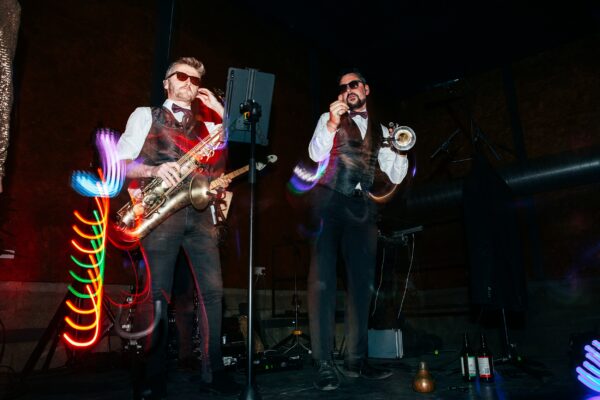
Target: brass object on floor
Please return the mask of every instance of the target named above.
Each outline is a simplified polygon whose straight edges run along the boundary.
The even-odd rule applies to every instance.
[[[433,378],[430,374],[428,370],[425,362],[421,361],[419,364],[419,369],[413,381],[413,388],[416,392],[423,393],[427,393],[435,391],[435,382]]]

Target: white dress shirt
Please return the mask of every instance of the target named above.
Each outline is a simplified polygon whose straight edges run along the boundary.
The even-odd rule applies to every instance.
[[[327,128],[327,122],[329,118],[329,113],[323,113],[319,119],[309,146],[309,155],[312,160],[316,162],[320,162],[326,159],[329,155],[333,147],[335,134],[330,132]],[[398,154],[388,147],[381,147],[378,154],[379,167],[389,178],[392,183],[399,184],[407,174],[408,166],[407,156]],[[352,118],[357,125],[361,133],[363,140],[366,134],[368,123],[368,119],[357,115]],[[383,137],[389,137],[389,130],[381,125]],[[360,189],[360,182],[356,187]]]
[[[152,121],[151,107],[137,107],[130,116],[127,122],[125,131],[121,136],[117,144],[117,153],[119,160],[135,160],[139,155],[151,127]],[[163,107],[171,111],[173,101],[168,99],[163,103]],[[183,120],[184,113],[180,111],[173,114],[179,123]],[[211,122],[204,122],[209,132],[211,131],[215,124]]]

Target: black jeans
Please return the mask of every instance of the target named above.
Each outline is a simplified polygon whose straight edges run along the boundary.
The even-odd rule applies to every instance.
[[[323,187],[316,186],[312,198],[314,214],[320,227],[320,231],[313,242],[311,250],[311,262],[308,280],[308,300],[311,341],[313,358],[319,360],[331,359],[335,330],[336,288],[337,279],[336,268],[339,252],[343,258],[346,274],[346,298],[345,331],[347,347],[346,359],[351,362],[359,360],[367,356],[368,342],[368,318],[371,296],[373,291],[376,256],[377,230],[375,219],[376,210],[374,202],[365,196],[357,197],[349,197]]]
[[[137,306],[135,322],[137,330],[145,328],[151,323],[154,311],[154,301],[161,301],[160,323],[155,331],[144,340],[144,354],[140,364],[134,367],[134,385],[147,386],[164,385],[167,371],[167,335],[168,329],[167,304],[170,302],[178,254],[181,246],[187,256],[200,300],[200,316],[201,335],[203,340],[202,351],[204,356],[208,355],[209,364],[205,371],[216,371],[224,369],[221,350],[221,332],[223,288],[218,243],[217,228],[213,226],[209,209],[199,212],[189,206],[177,212],[162,223],[142,241],[142,247],[150,271],[152,297]],[[180,339],[192,341],[192,337]]]

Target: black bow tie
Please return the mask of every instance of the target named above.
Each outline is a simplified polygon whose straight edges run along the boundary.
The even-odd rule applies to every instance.
[[[367,119],[368,115],[367,111],[358,112],[354,111],[350,111],[349,114],[349,115],[352,119],[355,116],[359,116],[365,119]]]
[[[192,111],[189,109],[184,108],[174,103],[173,103],[171,107],[171,109],[174,114],[179,112],[183,112],[184,114],[185,115],[190,114],[191,116]]]

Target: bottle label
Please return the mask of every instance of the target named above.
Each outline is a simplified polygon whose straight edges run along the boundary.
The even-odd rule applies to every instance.
[[[489,357],[478,357],[477,360],[478,365],[479,369],[479,377],[482,378],[491,378],[492,374]]]
[[[468,376],[473,378],[477,376],[476,361],[475,357],[469,356],[468,358],[467,356],[468,370]]]

